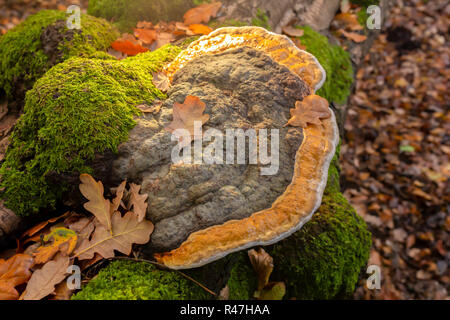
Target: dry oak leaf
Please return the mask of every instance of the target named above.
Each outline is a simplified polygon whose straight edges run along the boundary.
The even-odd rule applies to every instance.
[[[55,289],[55,286],[61,282],[66,278],[67,270],[70,264],[70,258],[62,254],[58,254],[54,260],[48,262],[40,269],[35,271],[31,277],[24,292],[21,297],[21,299],[26,300],[40,300],[53,293]]]
[[[219,11],[222,6],[222,2],[213,2],[211,3],[206,3],[191,9],[186,12],[183,17],[185,26],[186,25],[199,24],[204,23],[208,23],[211,19],[216,17]]]
[[[170,81],[166,74],[162,72],[158,72],[158,73],[152,73],[153,79],[152,81],[156,88],[163,92],[167,92],[170,87]]]
[[[45,263],[52,259],[56,253],[60,251],[65,253],[66,255],[70,255],[76,247],[78,237],[76,232],[72,230],[64,228],[53,228],[50,233],[46,235],[43,239],[44,243],[45,242],[53,241],[50,244],[39,247],[33,255],[35,259],[35,264],[40,264]]]
[[[347,32],[345,30],[339,29],[338,32],[348,39],[358,43],[364,42],[367,38],[367,36],[358,34],[359,33]]]
[[[208,26],[201,24],[192,24],[188,26],[190,27],[189,28],[194,34],[199,35],[197,34],[207,35],[213,31],[213,29]]]
[[[119,209],[124,193],[126,185],[126,180],[125,180],[118,186],[115,193],[116,193],[116,197],[113,199],[112,204],[110,209],[110,213],[111,215],[116,211]]]
[[[16,300],[19,298],[19,294],[15,288],[15,287],[28,281],[32,274],[30,270],[31,267],[34,263],[34,259],[30,255],[22,254],[17,254],[6,260],[0,258],[0,300]]]
[[[268,284],[269,278],[272,272],[274,267],[273,262],[273,258],[263,249],[259,247],[258,251],[252,249],[248,251],[248,255],[252,264],[253,268],[257,274],[258,280],[258,291],[260,291]]]
[[[81,174],[80,177],[81,184],[80,184],[79,188],[84,197],[88,199],[89,201],[83,205],[85,209],[92,213],[105,228],[112,234],[111,217],[111,205],[110,201],[104,198],[104,190],[103,185],[101,181],[96,182],[94,178],[88,174]]]
[[[172,123],[168,125],[165,129],[172,133],[177,134],[176,130],[180,129],[184,129],[190,132],[190,137],[179,135],[180,146],[184,147],[190,144],[192,140],[200,139],[202,137],[194,136],[194,132],[195,122],[201,122],[202,125],[206,123],[209,120],[210,116],[206,114],[203,114],[207,105],[197,97],[193,96],[187,96],[183,104],[178,103],[174,103],[173,110],[173,119]]]
[[[176,38],[174,34],[173,33],[165,32],[161,32],[159,33],[156,41],[151,48],[154,50],[158,49],[167,44],[169,44],[175,40]]]
[[[131,183],[130,186],[130,197],[127,208],[129,211],[133,206],[133,212],[137,215],[138,219],[139,223],[140,222],[145,218],[147,210],[147,205],[146,201],[148,197],[148,194],[142,194],[144,195],[139,194],[139,192],[141,187],[142,186]]]
[[[151,233],[153,232],[154,226],[150,221],[144,220],[139,223],[138,218],[133,212],[128,212],[123,218],[120,212],[115,212],[112,217],[112,233],[111,235],[103,225],[97,225],[91,240],[85,239],[75,251],[75,255],[79,260],[92,259],[96,252],[106,259],[114,257],[114,249],[126,255],[130,255],[133,244],[144,244],[149,241]]]
[[[154,102],[152,106],[147,106],[149,105],[143,104],[136,107],[144,113],[151,113],[155,115],[159,113],[161,109],[163,102],[161,101],[157,101],[159,102]]]
[[[144,47],[135,39],[133,35],[127,34],[123,34],[122,38],[118,39],[111,44],[111,46],[113,49],[128,55],[129,56],[134,56],[140,53],[146,52],[150,50],[149,49]]]
[[[290,109],[291,117],[287,124],[292,126],[306,128],[309,122],[311,124],[321,125],[320,119],[325,119],[331,117],[331,112],[329,108],[329,104],[327,100],[317,95],[311,95],[306,97],[303,101],[297,101],[295,109]]]

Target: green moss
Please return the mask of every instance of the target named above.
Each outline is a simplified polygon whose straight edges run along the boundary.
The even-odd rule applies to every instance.
[[[271,30],[271,27],[269,23],[269,19],[266,13],[262,11],[262,10],[258,8],[257,10],[256,17],[253,18],[251,23],[253,26],[257,26],[262,27],[268,30]]]
[[[253,294],[257,288],[257,280],[256,275],[252,267],[246,252],[240,253],[237,261],[231,271],[229,281],[228,279],[229,295],[229,300],[249,300],[253,298]]]
[[[5,188],[0,195],[6,201],[6,205],[20,216],[25,216],[38,212],[40,208],[54,207],[65,191],[70,191],[69,185],[62,183],[49,183],[49,175],[61,175],[77,173],[93,173],[86,163],[94,158],[96,153],[102,153],[108,150],[115,152],[119,144],[127,140],[129,131],[134,125],[133,116],[140,112],[134,107],[143,103],[150,103],[156,98],[165,98],[165,95],[155,88],[152,82],[152,73],[160,69],[164,63],[171,60],[179,53],[180,49],[173,46],[166,46],[156,51],[146,53],[120,61],[100,59],[72,58],[52,68],[34,86],[26,95],[24,111],[11,137],[11,143],[0,171],[2,177],[1,188]]]
[[[160,21],[181,21],[183,16],[186,11],[196,5],[193,0],[89,0],[88,13],[94,16],[101,17],[114,22],[119,29],[123,31],[128,31],[135,27],[138,21],[150,21],[156,23]]]
[[[345,298],[353,293],[361,270],[366,264],[369,256],[371,244],[371,236],[363,219],[359,217],[352,207],[339,191],[339,172],[336,166],[338,159],[336,155],[330,168],[328,184],[323,197],[322,204],[311,220],[299,231],[290,237],[268,248],[267,251],[273,256],[275,267],[272,280],[285,282],[287,286],[287,293],[286,298],[307,299],[322,299]]]
[[[52,10],[44,10],[30,17],[0,38],[0,89],[4,90],[10,99],[14,96],[16,83],[27,90],[33,85],[34,81],[40,77],[55,64],[73,56],[86,56],[98,50],[106,50],[109,46],[118,36],[118,32],[108,23],[104,20],[82,14],[81,20],[82,30],[68,30],[64,23],[68,17],[65,12]],[[61,24],[61,35],[60,42],[55,44],[55,57],[49,57],[48,52],[45,52],[41,39],[44,31],[49,27]]]
[[[210,294],[191,281],[185,278],[177,272],[161,271],[157,269],[151,264],[131,261],[119,261],[112,262],[107,268],[101,270],[97,276],[93,279],[79,292],[72,297],[72,300],[185,300],[208,299]]]
[[[327,79],[322,88],[316,93],[331,102],[342,103],[349,97],[354,75],[352,65],[349,54],[345,50],[340,47],[335,45],[331,45],[326,37],[320,34],[309,27],[305,26],[300,28],[304,30],[304,35],[300,38],[302,45],[306,46],[306,50],[316,57],[324,68],[327,74]]]

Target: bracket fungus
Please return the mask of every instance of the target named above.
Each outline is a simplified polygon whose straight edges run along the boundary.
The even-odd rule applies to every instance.
[[[143,191],[149,194],[147,215],[155,223],[155,230],[146,249],[161,263],[172,269],[186,269],[200,267],[234,252],[257,246],[273,244],[296,232],[310,219],[321,203],[328,176],[328,170],[339,140],[338,128],[334,114],[323,99],[316,96],[309,98],[325,81],[325,73],[315,57],[299,49],[287,38],[257,27],[221,28],[193,43],[164,69],[171,82],[168,98],[162,105],[158,115],[146,114],[139,119],[136,127],[130,131],[130,139],[119,147],[119,156],[113,167],[115,177],[141,181]],[[244,164],[188,163],[173,163],[169,153],[175,144],[166,128],[173,120],[173,106],[184,101],[189,96],[197,97],[206,104],[205,113],[210,119],[202,128],[224,132],[229,129],[276,129],[279,133],[279,170],[273,175],[262,175],[263,160],[252,164],[249,155]],[[297,103],[310,117],[298,125],[298,118],[288,124],[293,115],[301,117],[303,113],[290,113]],[[233,141],[233,156],[237,156]]]
[[[165,67],[164,71],[171,81],[175,73],[190,61],[197,57],[207,54],[216,54],[224,51],[230,49],[247,46],[264,52],[268,55],[275,61],[288,68],[300,77],[315,91],[320,90],[326,79],[326,73],[324,69],[313,55],[300,49],[286,36],[270,32],[263,28],[259,27],[226,27],[218,29],[206,36],[202,37],[190,44],[188,48],[181,53],[172,63]]]

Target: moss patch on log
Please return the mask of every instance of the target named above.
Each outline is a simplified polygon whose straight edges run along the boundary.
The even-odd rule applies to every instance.
[[[0,37],[0,87],[10,99],[17,95],[21,95],[32,86],[35,81],[54,65],[71,57],[78,56],[88,56],[99,50],[106,50],[119,35],[117,30],[105,20],[82,14],[81,19],[81,30],[69,30],[66,25],[66,20],[69,16],[64,11],[44,10],[30,17],[4,35]]]
[[[294,298],[299,299],[322,299],[345,298],[353,293],[361,270],[366,264],[369,256],[371,244],[371,236],[363,219],[357,215],[355,211],[340,192],[338,161],[339,149],[330,167],[328,181],[321,206],[310,221],[299,231],[288,238],[264,249],[274,258],[274,271],[270,279],[272,281],[283,281],[286,285],[286,299]],[[232,270],[228,285],[230,289],[230,299],[251,299],[257,285],[256,276],[246,254],[242,254],[237,263]]]
[[[316,93],[325,98],[330,102],[342,103],[345,102],[349,95],[354,79],[354,73],[349,53],[339,46],[330,44],[327,38],[306,25],[305,27],[301,27],[304,31],[304,35],[300,38],[302,45],[306,46],[306,51],[314,55],[319,61],[326,71],[327,77],[326,81],[321,89]]]
[[[185,12],[201,2],[197,0],[111,0],[89,0],[88,13],[94,16],[101,17],[113,22],[121,31],[129,31],[136,26],[137,22],[142,21],[150,21],[154,23],[161,21],[181,21]]]
[[[176,272],[164,271],[159,270],[154,266],[148,263],[118,260],[113,262],[108,266],[100,271],[98,275],[93,279],[79,292],[72,297],[72,300],[198,300],[208,299],[211,295],[196,284]]]
[[[86,164],[98,153],[109,151],[116,152],[118,145],[127,140],[129,131],[136,125],[132,117],[141,113],[135,106],[145,103],[149,104],[156,98],[164,99],[165,95],[152,84],[152,73],[157,71],[167,62],[173,59],[180,51],[178,47],[166,46],[156,51],[146,53],[120,61],[100,54],[100,59],[72,58],[55,66],[42,77],[26,95],[24,113],[17,124],[0,171],[2,178],[0,186],[3,190],[0,195],[5,201],[6,206],[20,216],[26,216],[37,212],[43,208],[54,207],[65,191],[70,191],[70,186],[62,181],[50,183],[49,176],[79,173],[92,173],[92,169]]]

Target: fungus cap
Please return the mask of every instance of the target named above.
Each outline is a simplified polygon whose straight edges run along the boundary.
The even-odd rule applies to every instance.
[[[172,63],[165,67],[164,71],[171,81],[175,73],[193,59],[202,55],[209,54],[216,54],[229,49],[247,46],[264,52],[268,55],[275,61],[282,65],[287,67],[301,78],[315,91],[320,90],[326,79],[326,73],[324,69],[318,61],[316,57],[309,53],[300,49],[286,36],[270,32],[263,28],[259,27],[226,27],[220,28],[205,36],[203,36],[189,45]]]
[[[239,220],[232,220],[193,233],[177,248],[169,252],[154,254],[157,261],[173,269],[186,269],[199,267],[221,258],[231,253],[257,246],[263,246],[273,244],[300,230],[305,223],[309,221],[320,205],[328,177],[328,170],[339,140],[339,133],[334,113],[330,110],[329,117],[320,120],[320,124],[309,124],[303,129],[303,140],[296,154],[293,177],[291,182],[284,192],[269,208],[254,213],[249,217]],[[286,37],[274,34],[257,27],[244,27],[240,28],[221,28],[193,43],[164,69],[169,78],[194,58],[207,54],[217,54],[226,50],[243,46],[248,46],[264,52],[276,62],[288,67],[291,72],[299,76],[313,89],[318,90],[325,80],[325,72],[314,56],[299,49]]]

